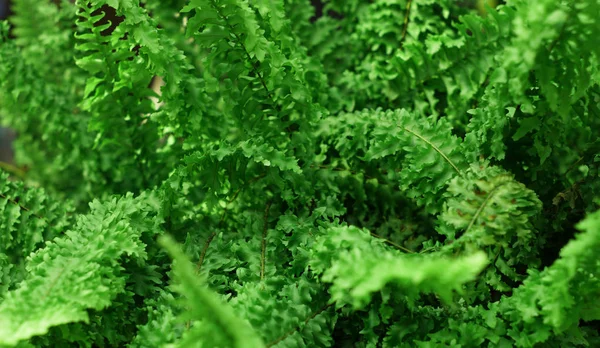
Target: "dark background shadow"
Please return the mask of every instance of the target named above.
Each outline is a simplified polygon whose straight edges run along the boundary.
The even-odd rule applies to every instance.
[[[7,17],[8,15],[8,8],[9,8],[8,4],[8,0],[0,0],[0,19],[3,19]]]

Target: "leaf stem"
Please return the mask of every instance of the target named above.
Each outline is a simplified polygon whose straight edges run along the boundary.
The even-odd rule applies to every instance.
[[[409,24],[409,20],[411,8],[412,0],[408,0],[407,2],[407,6],[406,11],[404,18],[403,28],[400,40],[400,45],[403,45],[407,33],[407,29]]]
[[[29,212],[35,217],[43,221],[49,226],[53,226],[46,218],[33,212],[32,210],[24,206],[17,201],[13,199],[12,199],[5,195],[1,193],[0,194],[0,198],[6,199],[9,202],[13,204],[18,206],[21,210],[28,212]]]
[[[403,129],[408,132],[412,134],[426,143],[430,146],[443,157],[446,162],[450,164],[457,173],[461,176],[463,176],[463,174],[460,170],[452,161],[448,156],[441,151],[437,146],[427,139],[426,138],[410,129],[404,127],[400,127]]]
[[[257,68],[256,65],[246,47],[242,41],[240,36],[236,33],[233,27],[229,22],[226,16],[224,16],[217,5],[214,0],[212,0],[211,3],[218,15],[225,23],[229,28],[231,33],[235,38],[237,42],[241,47],[245,54],[254,72],[258,77],[260,82],[266,93],[268,97],[277,111],[281,113],[280,106],[276,102],[271,92],[268,88],[265,79]],[[264,117],[264,111],[260,117],[251,127],[252,130]],[[258,64],[261,62],[257,60]]]
[[[499,188],[505,185],[510,183],[512,181],[506,181],[496,186],[491,190],[489,192],[486,197],[473,216],[463,235],[466,235],[468,232],[472,227],[481,214],[483,210],[486,206],[492,197]]]
[[[397,248],[398,249],[408,253],[415,253],[415,252],[392,241],[379,235],[372,232],[369,233],[372,235],[372,236],[382,240],[382,241],[391,245]]]
[[[12,174],[21,179],[24,179],[25,177],[26,172],[22,169],[12,164],[2,161],[0,161],[0,168]]]

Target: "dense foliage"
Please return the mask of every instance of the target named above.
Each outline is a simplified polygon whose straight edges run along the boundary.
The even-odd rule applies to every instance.
[[[508,0],[502,4],[446,0],[327,0],[317,8],[308,0],[15,0],[11,18],[0,23],[0,121],[18,132],[15,165],[3,163],[0,179],[0,346],[37,347],[555,347],[600,347],[600,209],[600,0]]]

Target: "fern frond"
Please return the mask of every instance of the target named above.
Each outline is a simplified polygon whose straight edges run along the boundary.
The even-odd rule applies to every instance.
[[[382,242],[374,239],[368,231],[352,227],[340,226],[322,230],[323,236],[318,240],[313,248],[310,266],[318,274],[322,275],[322,282],[333,283],[330,289],[332,303],[336,302],[338,306],[349,304],[359,309],[369,303],[372,293],[380,291],[389,283],[398,285],[409,303],[415,301],[420,293],[435,293],[447,303],[451,303],[453,291],[460,291],[463,284],[474,279],[487,263],[484,253],[477,253],[458,259],[441,258],[431,255],[403,255],[387,249]]]
[[[543,123],[563,124],[568,119],[581,119],[581,112],[575,112],[579,107],[572,108],[579,100],[586,97],[586,93],[599,82],[591,78],[597,70],[598,44],[598,28],[588,20],[588,13],[598,10],[598,2],[590,1],[575,5],[568,2],[558,1],[544,1],[533,3],[515,1],[508,5],[515,8],[515,14],[512,24],[513,37],[503,50],[497,54],[496,59],[501,64],[491,75],[480,105],[471,112],[473,116],[467,128],[466,141],[473,148],[478,148],[481,153],[501,160],[505,158],[506,144],[502,139],[507,135],[511,117],[518,116],[521,125],[514,134],[514,139],[520,139],[525,134],[541,128],[540,116],[550,118]],[[554,149],[561,150],[561,144],[568,140],[547,142],[548,135],[545,131],[543,135],[535,136],[535,151],[543,164]],[[572,132],[563,132],[559,135],[563,138]],[[537,32],[543,32],[543,35],[536,35]]]
[[[70,63],[70,57],[66,52],[71,50],[73,46],[73,41],[71,25],[75,18],[72,4],[66,3],[60,7],[49,2],[41,2],[26,0],[14,1],[12,9],[16,15],[10,17],[10,21],[14,28],[15,42],[21,49],[23,53],[23,59],[30,65],[34,66],[39,73],[50,79],[60,79],[61,67]],[[41,55],[49,58],[46,60],[40,60]]]
[[[505,306],[510,306],[511,310],[503,308],[509,315],[508,319],[515,320],[516,315],[522,317],[524,322],[541,321],[546,326],[559,332],[563,331],[575,325],[581,320],[599,320],[600,312],[594,303],[600,290],[600,264],[595,252],[600,246],[600,212],[595,212],[576,225],[580,232],[560,252],[560,258],[553,264],[541,272],[534,272],[515,293]]]
[[[178,311],[174,308],[175,298],[170,292],[162,291],[159,299],[150,299],[143,304],[147,307],[148,317],[147,323],[143,325],[139,325],[137,334],[128,347],[133,348],[158,347],[164,347],[177,341],[181,336],[185,328],[185,323],[177,320],[177,315]]]
[[[200,344],[210,346],[227,346],[239,348],[246,347],[252,348],[265,346],[248,323],[238,318],[233,310],[227,305],[221,302],[219,298],[204,287],[195,273],[192,264],[178,248],[177,244],[171,239],[167,237],[161,237],[161,244],[169,253],[175,262],[173,269],[177,278],[180,282],[177,288],[187,299],[191,317],[198,321],[191,330],[186,332],[177,346],[187,346]],[[209,317],[206,312],[210,313]],[[207,335],[210,331],[212,334]]]
[[[515,13],[508,8],[490,11],[491,15],[485,18],[472,14],[466,14],[465,9],[451,2],[421,3],[385,1],[371,4],[360,18],[356,35],[367,44],[366,55],[357,62],[356,72],[347,71],[342,81],[348,85],[349,93],[357,97],[358,109],[370,106],[384,100],[393,107],[401,105],[422,114],[446,114],[460,124],[465,120],[464,113],[484,83],[491,68],[495,65],[493,56],[506,44],[511,20]],[[443,22],[450,22],[455,28],[439,25]],[[441,92],[445,100],[437,99]]]
[[[488,257],[493,263],[495,269],[487,269],[485,277],[485,281],[498,290],[506,290],[510,288],[494,274],[496,270],[514,281],[524,278],[516,273],[517,265],[533,265],[539,262],[535,253],[537,240],[533,221],[541,212],[542,205],[535,193],[516,181],[512,175],[497,167],[483,165],[473,165],[463,178],[455,178],[448,187],[446,205],[447,209],[439,216],[439,226],[438,231],[448,237],[443,252],[451,254],[474,248],[480,250],[487,250]]]
[[[293,278],[278,276],[270,276],[265,282],[257,283],[247,283],[236,288],[237,296],[230,302],[236,311],[248,319],[261,334],[268,347],[319,346],[331,346],[331,333],[336,320],[336,316],[324,300],[326,297],[314,279],[303,277]]]
[[[113,199],[104,203],[97,201],[91,203],[91,213],[78,218],[76,227],[66,232],[64,236],[47,243],[45,247],[31,255],[26,266],[28,275],[18,288],[7,293],[0,305],[0,343],[12,346],[23,340],[46,333],[51,327],[74,322],[89,320],[87,309],[102,309],[110,305],[115,296],[124,291],[126,279],[122,273],[122,257],[130,258],[143,265],[147,256],[145,245],[142,241],[142,235],[154,235],[159,232],[154,197],[146,195],[135,198],[129,195],[121,199]]]
[[[283,37],[280,32],[287,29],[287,22],[275,19],[275,29],[270,18],[274,16],[280,18],[283,9],[272,7],[267,3],[250,3],[244,0],[206,0],[191,3],[183,9],[184,13],[192,12],[196,14],[190,18],[187,29],[188,36],[195,37],[199,46],[211,50],[204,63],[206,78],[215,81],[223,81],[212,85],[220,91],[232,96],[238,102],[226,106],[226,113],[231,113],[238,124],[237,132],[260,132],[267,139],[275,137],[284,142],[281,132],[298,133],[291,128],[312,129],[312,125],[326,111],[311,101],[314,94],[304,77],[306,73],[303,64],[307,62],[303,57],[305,53],[295,49],[293,43]],[[305,138],[297,138],[297,151],[303,151],[305,147],[307,151],[314,146]],[[230,61],[236,68],[223,70],[222,60]],[[267,17],[260,20],[255,13],[255,6],[257,11]],[[264,126],[256,128],[260,123]]]
[[[19,165],[29,167],[25,178],[29,183],[43,184],[47,191],[58,195],[61,190],[77,188],[79,193],[71,197],[78,207],[83,199],[87,204],[90,193],[83,193],[86,185],[81,178],[85,167],[90,171],[85,173],[89,182],[101,182],[93,156],[82,156],[81,147],[91,142],[91,136],[86,133],[87,121],[86,115],[78,115],[77,104],[80,90],[85,83],[85,78],[72,63],[72,51],[75,43],[73,25],[76,18],[73,4],[67,3],[60,7],[48,2],[37,5],[29,0],[15,2],[15,15],[10,17],[16,34],[22,35],[22,39],[3,39],[0,43],[0,104],[1,122],[5,124],[10,123],[11,128],[21,135],[14,141],[15,159]],[[63,176],[50,174],[56,170],[74,173],[68,179]],[[40,22],[49,28],[46,30],[35,30]],[[38,59],[47,53],[49,58],[46,62]]]
[[[5,291],[9,286],[17,284],[26,274],[23,263],[26,257],[49,241],[62,234],[71,223],[70,215],[74,210],[69,201],[59,202],[49,197],[43,189],[26,189],[22,183],[11,181],[7,174],[0,173],[0,215],[4,217],[0,219],[0,253],[6,257],[5,261],[10,261],[12,271],[6,270],[6,276],[11,276],[1,284]],[[0,298],[5,292],[1,291]]]
[[[463,171],[467,168],[467,160],[476,157],[472,154],[466,154],[461,151],[461,141],[451,134],[451,127],[446,120],[430,118],[419,120],[405,110],[385,111],[379,110],[367,110],[351,114],[343,114],[338,117],[326,120],[323,127],[330,128],[326,131],[332,135],[330,141],[345,158],[356,158],[360,152],[364,153],[363,161],[381,161],[381,168],[387,171],[389,177],[397,180],[400,188],[406,195],[433,215],[441,210],[441,196],[452,178],[464,175]],[[395,177],[394,173],[399,171],[399,176]]]
[[[600,177],[600,38],[599,0],[558,1],[348,0],[60,0],[52,1],[14,0],[10,19],[0,22],[0,123],[16,131],[14,172],[22,184],[0,174],[0,346],[61,347],[465,347],[600,347],[598,294],[598,249]]]
[[[498,302],[492,303],[489,308],[475,307],[468,307],[457,312],[455,318],[439,317],[441,330],[422,340],[431,344],[447,344],[452,336],[451,332],[457,330],[472,335],[460,337],[463,343],[476,339],[478,344],[488,343],[498,347],[502,344],[510,344],[521,347],[532,347],[542,344],[549,347],[559,347],[567,345],[578,346],[587,346],[592,342],[598,342],[598,334],[577,324],[582,320],[598,320],[599,312],[594,302],[600,289],[598,278],[600,266],[594,253],[600,241],[599,234],[599,215],[596,211],[577,225],[581,232],[561,250],[560,257],[555,263],[542,271],[532,270],[521,286],[517,288],[511,296],[504,297]]]

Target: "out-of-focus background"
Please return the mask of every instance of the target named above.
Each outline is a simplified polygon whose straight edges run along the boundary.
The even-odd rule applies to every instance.
[[[0,19],[3,19],[7,17],[8,11],[8,0],[0,0]]]
[[[0,128],[0,161],[8,163],[12,163],[13,159],[12,151],[11,147],[11,143],[14,138],[15,134],[11,130],[4,128]],[[9,11],[9,0],[0,0],[0,19],[4,19],[8,17]]]

